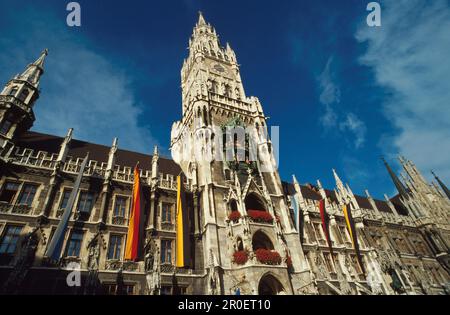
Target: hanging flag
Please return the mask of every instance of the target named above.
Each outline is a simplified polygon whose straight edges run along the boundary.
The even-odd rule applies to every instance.
[[[305,230],[304,223],[304,214],[302,210],[300,210],[299,213],[299,231],[300,241],[302,245],[304,242],[304,228]]]
[[[354,248],[356,253],[358,262],[364,274],[365,274],[365,269],[362,261],[362,257],[360,252],[359,245],[357,237],[357,233],[356,229],[352,215],[350,204],[344,204],[343,206],[343,210],[346,223],[352,242]]]
[[[329,231],[329,220],[328,215],[326,211],[326,208],[325,199],[321,199],[319,203],[319,207],[321,218],[322,224],[322,228],[324,232],[326,240],[330,250],[330,253],[333,255],[332,243],[331,242]]]
[[[129,225],[128,230],[126,246],[124,259],[126,260],[137,261],[139,254],[139,235],[141,223],[141,187],[140,183],[139,162],[134,169],[134,178],[132,203],[130,213]]]
[[[177,178],[177,201],[176,224],[176,267],[182,268],[184,267],[188,267],[190,263],[190,251],[189,228],[189,218],[186,203],[186,198],[183,180],[180,174]]]
[[[299,207],[297,201],[295,197],[295,195],[291,195],[291,204],[293,208],[294,214],[294,221],[296,230],[299,231]]]
[[[89,152],[88,152],[82,163],[73,187],[62,216],[49,245],[46,251],[45,256],[50,258],[54,262],[59,261],[61,254],[62,247],[70,216],[72,212],[73,208],[80,186],[83,174],[85,170],[87,163],[89,159]]]

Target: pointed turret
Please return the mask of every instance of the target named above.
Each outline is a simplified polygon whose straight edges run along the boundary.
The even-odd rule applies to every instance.
[[[199,26],[205,25],[207,24],[203,16],[203,13],[200,11],[198,12],[199,16],[197,24]]]
[[[384,163],[389,174],[397,190],[402,197],[407,198],[408,198],[408,195],[406,187],[404,185],[393,171],[387,162],[383,157],[382,159],[383,163]]]
[[[154,145],[154,150],[152,158],[152,179],[157,181],[159,169],[159,155],[158,146]]]
[[[35,120],[33,109],[34,104],[39,97],[39,90],[38,88],[41,76],[44,72],[44,64],[45,58],[48,54],[48,50],[44,50],[36,61],[29,65],[23,73],[17,75],[6,84],[0,95],[0,139],[11,141],[19,134],[31,128]]]
[[[113,140],[112,146],[111,146],[108,157],[107,170],[112,171],[114,170],[115,165],[116,153],[118,149],[118,139],[116,136]]]
[[[348,197],[348,191],[346,190],[344,185],[342,181],[337,173],[335,169],[332,169],[333,174],[336,184],[337,191],[339,194],[340,198],[342,198],[344,202],[346,202]]]
[[[73,128],[69,128],[67,133],[60,147],[60,150],[58,156],[57,161],[61,162],[65,162],[66,157],[69,150],[69,145],[72,139],[73,132]]]
[[[45,49],[37,60],[28,66],[26,70],[20,75],[17,76],[17,79],[26,81],[36,87],[39,85],[40,77],[43,75],[44,71],[44,65],[45,59],[48,54],[48,49]]]
[[[450,198],[450,190],[448,188],[434,172],[433,171],[431,172],[444,192],[448,198],[449,200]]]

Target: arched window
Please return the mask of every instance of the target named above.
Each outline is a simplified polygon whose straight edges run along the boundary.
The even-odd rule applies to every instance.
[[[269,274],[267,274],[261,278],[260,282],[258,286],[258,294],[261,295],[281,295],[286,294],[286,293],[283,286],[278,279],[273,276]]]
[[[255,251],[259,249],[274,250],[274,248],[273,244],[268,236],[264,233],[260,231],[258,231],[253,235],[252,242],[253,251]]]
[[[226,84],[224,86],[224,94],[225,96],[230,98],[232,97],[231,93],[232,93],[230,85]]]
[[[208,114],[206,108],[207,107],[203,107],[203,116],[204,124],[207,125],[208,125]]]
[[[231,200],[230,203],[230,208],[231,212],[236,211],[238,211],[238,206],[236,200]]]
[[[210,91],[213,93],[218,93],[218,85],[216,81],[212,80],[211,82],[211,86]]]
[[[236,241],[236,247],[237,251],[243,251],[244,249],[244,247],[242,239],[239,236]]]
[[[229,169],[225,169],[225,180],[231,180],[231,171]]]
[[[247,211],[250,210],[265,211],[267,210],[265,204],[261,199],[261,198],[254,193],[252,193],[248,195],[245,200],[245,204]]]
[[[236,99],[240,100],[241,99],[240,92],[239,88],[235,88],[235,93]]]

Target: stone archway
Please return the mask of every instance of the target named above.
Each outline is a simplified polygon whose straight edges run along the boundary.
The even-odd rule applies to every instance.
[[[265,233],[261,231],[256,231],[258,232],[255,232],[252,238],[252,246],[254,251],[258,250],[259,249],[274,250],[274,246],[271,240]]]
[[[245,199],[245,205],[247,210],[267,211],[267,208],[265,204],[259,196],[255,193],[250,193]]]
[[[284,295],[287,293],[286,292],[283,286],[279,280],[274,276],[270,274],[265,274],[261,279],[258,286],[258,294],[261,295]]]

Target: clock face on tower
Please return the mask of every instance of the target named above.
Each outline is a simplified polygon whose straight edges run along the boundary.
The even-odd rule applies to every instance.
[[[215,64],[212,66],[212,70],[222,73],[226,73],[226,69],[222,66],[219,64]]]

